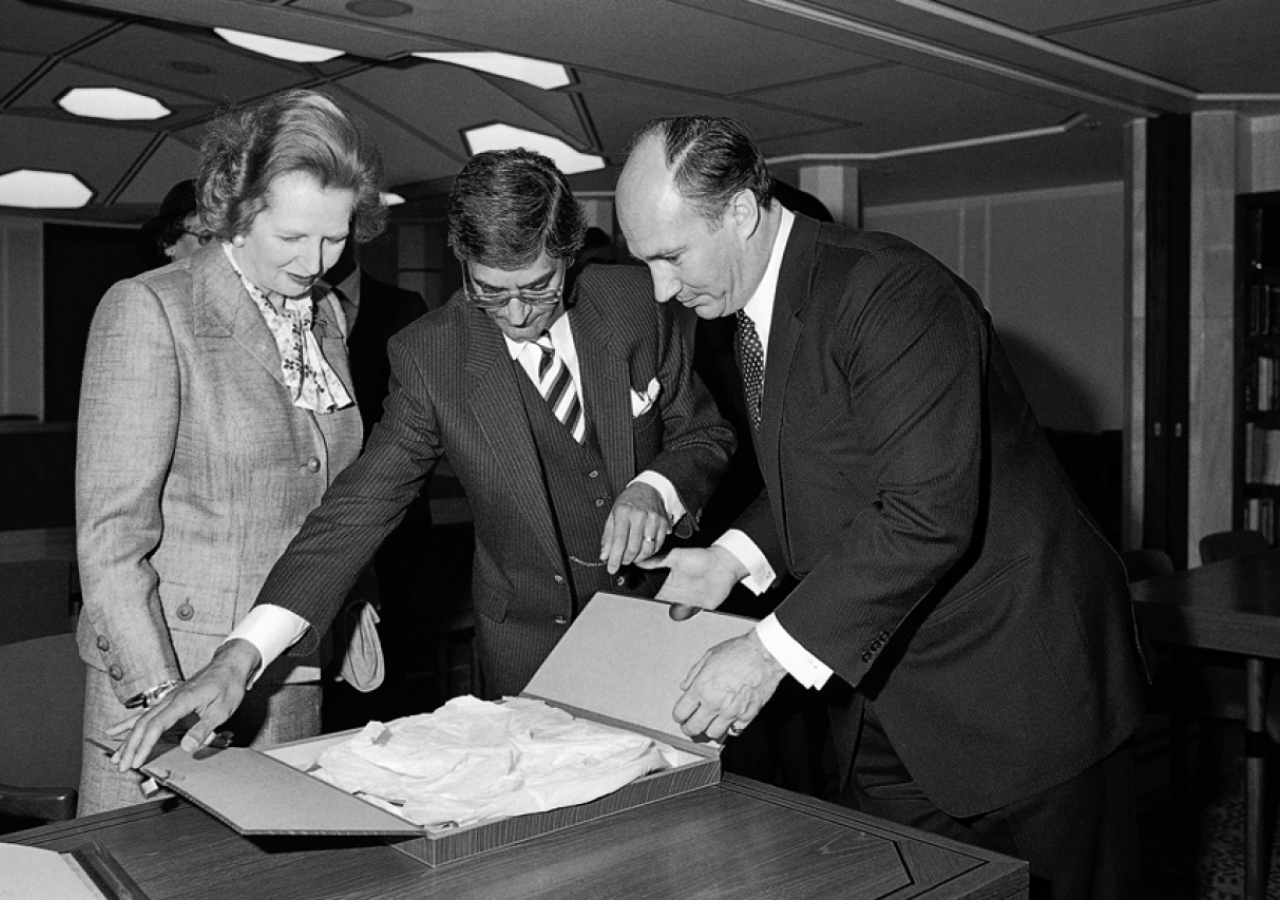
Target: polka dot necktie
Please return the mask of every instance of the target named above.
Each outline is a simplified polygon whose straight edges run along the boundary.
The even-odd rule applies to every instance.
[[[751,318],[740,310],[736,315],[739,358],[748,409],[753,427],[758,432],[760,428],[761,418],[761,408],[764,374],[764,356],[761,341]]]
[[[539,361],[538,378],[539,391],[550,406],[555,417],[569,429],[575,441],[582,443],[585,437],[585,417],[570,371],[555,351],[549,335],[545,334],[535,342],[543,355]]]

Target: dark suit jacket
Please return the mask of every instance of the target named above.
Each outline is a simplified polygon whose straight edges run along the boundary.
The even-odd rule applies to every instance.
[[[1122,565],[1078,500],[1039,428],[992,329],[990,318],[972,289],[921,250],[892,236],[829,226],[798,215],[784,255],[768,351],[758,453],[767,490],[738,522],[775,563],[802,579],[777,611],[788,632],[868,699],[912,776],[941,808],[957,817],[988,811],[1060,783],[1106,755],[1134,731],[1142,710],[1131,607]],[[846,760],[852,751],[849,720],[835,725]]]
[[[418,293],[382,282],[360,268],[358,316],[348,336],[347,344],[357,403],[361,411],[366,439],[381,417],[383,404],[388,392],[390,368],[387,346],[392,337],[427,311],[426,303]]]
[[[509,617],[547,621],[572,611],[571,593],[537,453],[523,407],[517,371],[499,331],[488,317],[456,294],[447,305],[405,328],[391,343],[392,387],[383,417],[348,476],[337,481],[273,571],[257,602],[281,605],[306,618],[315,627],[295,649],[304,651],[327,625],[344,591],[418,491],[425,472],[444,453],[467,494],[473,515],[476,543],[473,571],[473,598],[481,629],[495,627]],[[643,469],[655,470],[672,481],[689,513],[678,532],[693,529],[733,446],[733,437],[701,382],[692,377],[686,346],[675,331],[670,309],[654,303],[648,273],[633,267],[592,266],[581,275],[574,290],[569,315],[580,365],[585,408],[599,440],[607,481],[615,497]],[[655,405],[634,417],[632,391],[645,391],[653,378],[661,385]]]

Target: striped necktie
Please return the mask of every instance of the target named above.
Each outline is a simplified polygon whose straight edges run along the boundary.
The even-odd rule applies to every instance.
[[[586,424],[582,406],[569,369],[554,349],[549,334],[545,334],[535,342],[542,353],[538,371],[538,389],[557,419],[568,428],[575,441],[582,443],[585,437]]]
[[[748,409],[753,427],[758,433],[761,423],[761,407],[764,377],[762,344],[753,322],[744,312],[738,311],[737,318],[738,351]]]

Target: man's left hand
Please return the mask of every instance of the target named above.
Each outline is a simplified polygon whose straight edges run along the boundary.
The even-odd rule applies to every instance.
[[[635,482],[628,486],[616,499],[604,526],[601,542],[600,559],[605,562],[610,573],[616,573],[621,566],[652,556],[663,544],[671,526],[662,498],[656,488],[642,482]]]
[[[726,734],[737,735],[752,721],[772,695],[787,672],[768,651],[753,630],[747,634],[721,643],[707,651],[680,685],[684,692],[673,709],[673,718],[681,724],[682,732],[691,737],[703,736],[721,742]]]

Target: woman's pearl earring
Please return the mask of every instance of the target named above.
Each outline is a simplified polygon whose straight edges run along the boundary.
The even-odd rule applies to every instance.
[[[233,236],[232,241],[233,245],[237,247],[243,247],[245,242],[244,235],[238,234]]]

